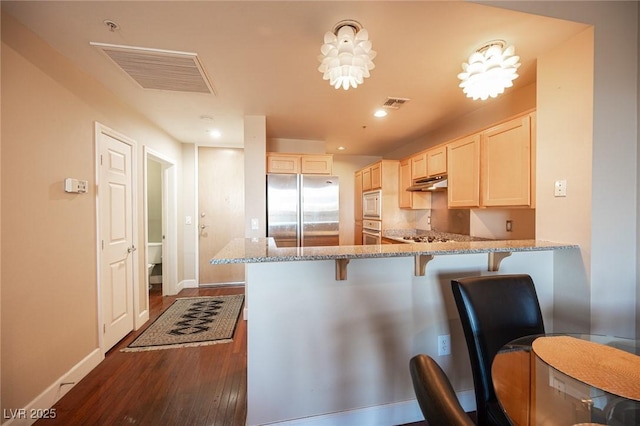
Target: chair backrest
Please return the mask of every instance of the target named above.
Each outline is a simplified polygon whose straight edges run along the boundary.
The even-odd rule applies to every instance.
[[[489,409],[498,405],[491,377],[491,365],[495,356],[502,346],[512,340],[529,335],[544,333],[544,324],[533,281],[529,275],[501,275],[474,277],[452,280],[452,290],[464,333],[471,363],[476,399],[478,424],[491,424]],[[499,416],[504,416],[500,411]]]
[[[460,404],[448,378],[437,363],[429,355],[419,354],[410,359],[410,371],[415,393],[422,412],[428,424],[434,426],[440,425],[455,426],[474,426],[473,422],[467,415]]]

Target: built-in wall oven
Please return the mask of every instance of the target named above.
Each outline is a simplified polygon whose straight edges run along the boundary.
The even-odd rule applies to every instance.
[[[363,240],[362,244],[365,245],[377,244],[381,244],[381,221],[377,220],[369,220],[365,219],[363,222]]]

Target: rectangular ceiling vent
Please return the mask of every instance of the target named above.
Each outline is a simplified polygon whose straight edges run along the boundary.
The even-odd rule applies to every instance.
[[[388,97],[386,101],[383,103],[383,107],[386,108],[394,109],[398,109],[405,103],[410,101],[411,100],[407,98],[389,97]]]
[[[99,49],[104,53],[130,77],[144,89],[149,89],[186,92],[215,94],[215,91],[197,55],[193,53],[136,47],[106,44],[94,42],[89,43]]]

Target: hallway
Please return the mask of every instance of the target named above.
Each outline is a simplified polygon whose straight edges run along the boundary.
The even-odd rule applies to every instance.
[[[232,343],[196,347],[138,352],[119,352],[144,330],[133,332],[107,353],[105,359],[55,405],[55,419],[42,419],[34,424],[41,425],[244,425],[246,416],[247,364],[246,322],[240,317]],[[244,293],[244,287],[222,287],[218,288],[185,289],[176,297],[210,296]],[[147,326],[172,304],[176,296],[162,298],[161,291],[154,288],[150,293],[150,321]]]

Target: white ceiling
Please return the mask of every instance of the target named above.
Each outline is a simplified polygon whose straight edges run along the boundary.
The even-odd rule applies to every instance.
[[[534,82],[536,57],[584,29],[585,25],[464,2],[450,1],[355,1],[351,2],[325,1],[122,1],[2,1],[2,8],[93,77],[181,142],[205,145],[243,146],[243,115],[266,115],[268,138],[296,139],[325,141],[327,152],[336,153],[337,146],[345,146],[344,154],[381,155],[491,101],[472,101],[462,94],[457,76],[470,53],[487,41],[501,39],[515,46],[522,63],[513,90]],[[198,94],[142,89],[89,42],[108,43],[197,53],[212,81],[216,94]],[[336,90],[322,79],[317,58],[324,34],[345,18],[357,20],[367,29],[377,55],[371,77],[355,90]],[[383,119],[375,119],[372,114],[389,96],[408,98],[412,100]],[[213,126],[219,127],[223,135],[219,142],[213,142],[205,131]],[[103,22],[108,19],[116,22],[120,28],[112,33]],[[213,116],[213,122],[202,120],[201,116]]]

